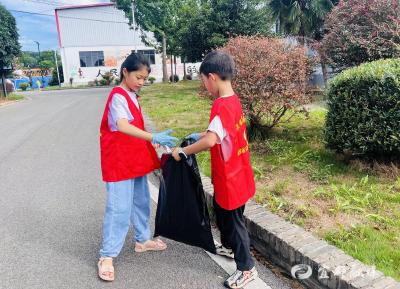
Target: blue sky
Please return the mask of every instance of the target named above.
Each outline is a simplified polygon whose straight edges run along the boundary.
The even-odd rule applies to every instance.
[[[54,10],[57,7],[76,5],[90,4],[102,2],[111,2],[107,0],[0,0],[0,3],[9,10],[16,10],[44,14],[48,14],[52,16],[35,15],[10,11],[16,19],[19,36],[19,40],[23,51],[37,51],[37,44],[33,41],[38,41],[40,44],[40,50],[59,49],[57,31]]]

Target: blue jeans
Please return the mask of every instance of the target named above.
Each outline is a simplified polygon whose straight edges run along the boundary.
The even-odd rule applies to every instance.
[[[103,238],[102,247],[100,251],[100,256],[105,257],[117,257],[123,246],[130,224],[133,224],[135,231],[135,241],[142,243],[150,239],[150,229],[149,225],[150,211],[150,196],[147,179],[147,175],[123,181],[106,183],[107,193],[107,201],[103,226]]]

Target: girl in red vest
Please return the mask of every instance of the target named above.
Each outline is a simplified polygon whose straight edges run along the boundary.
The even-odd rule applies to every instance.
[[[98,273],[100,278],[107,281],[114,281],[113,257],[117,257],[121,250],[131,222],[135,229],[135,252],[143,252],[151,250],[165,250],[167,246],[161,239],[151,240],[149,224],[150,208],[150,195],[146,175],[156,169],[160,167],[159,159],[153,146],[159,145],[174,146],[177,139],[171,136],[171,130],[153,134],[146,132],[141,107],[136,93],[142,87],[150,72],[150,66],[148,61],[142,54],[130,54],[121,66],[121,85],[113,88],[109,95],[105,108],[100,129],[101,165],[103,179],[106,183],[107,193],[107,201],[103,226],[103,239],[98,266]]]
[[[221,245],[216,248],[218,254],[234,258],[238,269],[223,284],[229,288],[241,288],[258,276],[250,251],[250,242],[243,215],[245,204],[255,193],[255,186],[252,168],[251,166],[245,119],[239,98],[232,89],[231,80],[234,73],[234,62],[230,55],[217,51],[213,51],[206,56],[200,67],[201,78],[206,88],[212,95],[217,97],[212,106],[209,126],[206,132],[191,134],[188,138],[194,138],[197,142],[184,148],[178,148],[173,151],[173,157],[178,161],[183,157],[206,150],[211,149],[211,164],[212,180],[214,187],[214,208],[218,227],[221,232]]]

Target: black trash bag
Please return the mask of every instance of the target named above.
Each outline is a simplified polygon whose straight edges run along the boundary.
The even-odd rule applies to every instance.
[[[160,179],[160,185],[157,210],[155,222],[155,230],[154,237],[163,236],[170,239],[190,245],[200,247],[210,252],[215,254],[215,247],[211,230],[210,220],[205,196],[197,163],[194,155],[189,156],[188,159],[178,162],[169,154],[163,154],[161,160],[162,177]],[[181,145],[182,148],[194,142],[193,140],[185,140]]]

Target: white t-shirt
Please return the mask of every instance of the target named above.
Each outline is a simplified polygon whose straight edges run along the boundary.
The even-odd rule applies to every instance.
[[[212,120],[209,125],[209,126],[206,131],[210,131],[216,133],[218,137],[217,143],[221,145],[222,155],[225,161],[228,161],[231,156],[232,152],[232,144],[229,135],[227,135],[226,131],[223,126],[220,118],[217,114]]]
[[[108,118],[108,124],[111,131],[117,131],[117,121],[120,119],[127,119],[130,123],[134,118],[129,109],[128,103],[126,99],[123,95],[119,94],[115,93],[117,94],[114,94],[110,103]],[[139,109],[139,105],[136,94],[134,92],[128,91],[127,92],[128,94],[138,109]]]

